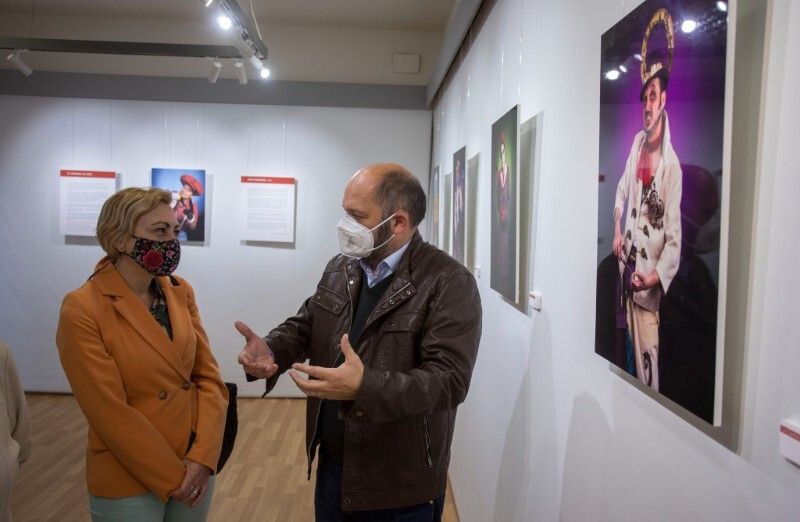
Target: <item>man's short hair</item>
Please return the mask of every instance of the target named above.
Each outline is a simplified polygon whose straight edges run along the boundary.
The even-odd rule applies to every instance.
[[[426,215],[426,196],[418,179],[405,170],[393,169],[383,174],[376,189],[375,201],[381,207],[383,218],[387,218],[399,210],[404,210],[408,212],[413,227],[417,227]]]

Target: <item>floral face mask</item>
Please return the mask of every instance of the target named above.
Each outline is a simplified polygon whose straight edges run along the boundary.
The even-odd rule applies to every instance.
[[[157,276],[166,276],[172,274],[178,266],[180,258],[181,250],[180,243],[178,239],[166,241],[151,240],[134,236],[136,240],[132,251],[129,256],[152,275]]]

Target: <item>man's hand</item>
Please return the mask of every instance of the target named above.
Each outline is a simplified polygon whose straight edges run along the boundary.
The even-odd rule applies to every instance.
[[[190,507],[196,506],[206,493],[207,489],[207,483],[212,470],[203,465],[188,459],[183,459],[183,463],[185,467],[185,475],[180,487],[170,493],[170,497],[175,500],[183,503]]]
[[[647,290],[660,284],[660,278],[657,271],[653,270],[650,274],[646,275],[637,271],[633,273],[631,280],[631,286],[634,292],[638,292]]]
[[[264,340],[253,332],[247,325],[240,321],[235,321],[235,328],[245,337],[246,343],[243,349],[238,356],[238,361],[243,367],[246,373],[257,378],[267,378],[271,377],[278,371],[278,367],[275,361],[272,353]]]
[[[348,335],[344,334],[341,340],[341,349],[345,359],[341,366],[334,368],[327,368],[297,363],[292,366],[295,371],[288,371],[291,377],[297,385],[307,396],[339,401],[354,400],[361,385],[364,371],[364,366],[361,360],[350,345]],[[301,377],[298,371],[306,374],[311,378],[307,380]]]

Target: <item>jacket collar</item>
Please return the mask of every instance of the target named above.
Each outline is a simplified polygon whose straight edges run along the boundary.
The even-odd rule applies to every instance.
[[[90,279],[96,286],[101,294],[113,297],[112,305],[119,315],[154,349],[185,379],[189,377],[181,362],[181,351],[186,348],[189,325],[186,314],[180,312],[186,309],[186,285],[173,285],[170,277],[156,277],[167,303],[167,307],[173,332],[173,339],[170,338],[126,283],[110,259],[106,257],[97,264],[95,273]]]
[[[423,242],[419,231],[416,231],[413,236],[402,258],[395,274],[394,280],[392,284],[391,289],[395,292],[412,283],[411,272],[413,263],[416,259],[419,249]]]

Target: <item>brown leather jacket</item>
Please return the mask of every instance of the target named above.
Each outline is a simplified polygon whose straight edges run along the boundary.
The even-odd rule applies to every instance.
[[[347,511],[397,508],[433,500],[444,493],[457,407],[466,397],[480,341],[482,314],[480,296],[474,279],[469,271],[442,251],[427,243],[416,233],[402,259],[390,287],[368,319],[356,351],[366,367],[356,400],[342,404],[342,417],[345,422],[342,488],[342,509]],[[294,363],[309,358],[312,365],[331,367],[338,356],[340,336],[349,330],[363,274],[358,261],[339,255],[329,262],[313,296],[304,302],[297,314],[270,332],[265,339],[273,352],[282,373]],[[310,472],[315,450],[314,444],[321,402],[318,398],[309,398],[307,404],[307,451]],[[267,381],[267,390],[272,390],[278,375]]]

